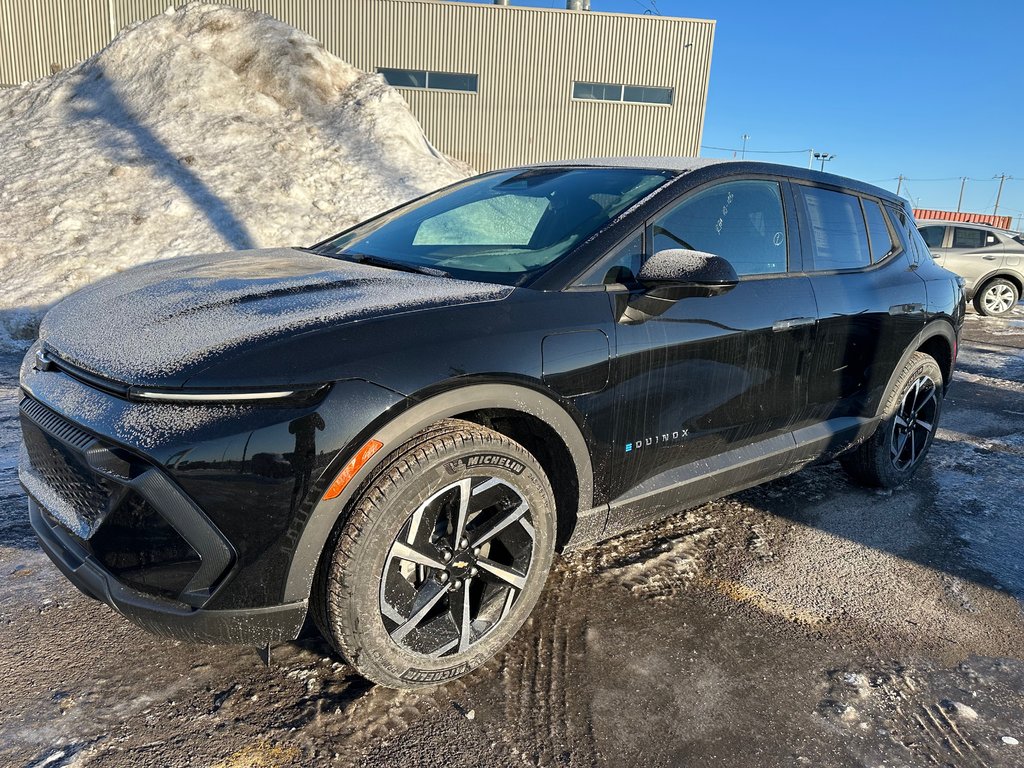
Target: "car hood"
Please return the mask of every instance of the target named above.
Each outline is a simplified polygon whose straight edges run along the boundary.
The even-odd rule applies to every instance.
[[[507,286],[450,279],[367,266],[288,248],[173,258],[141,266],[93,284],[61,301],[46,314],[39,331],[46,348],[68,363],[109,380],[135,386],[179,387],[193,374],[236,350],[279,341],[290,335],[391,314],[410,312],[436,307],[502,299],[513,290]]]

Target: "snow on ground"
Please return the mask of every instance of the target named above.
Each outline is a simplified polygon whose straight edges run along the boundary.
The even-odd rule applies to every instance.
[[[377,212],[466,176],[470,169],[432,149],[401,96],[378,75],[365,73],[328,53],[315,39],[264,14],[196,3],[128,28],[100,53],[72,69],[0,93],[0,340],[33,336],[42,312],[56,300],[106,275],[154,259],[184,254],[313,243]]]

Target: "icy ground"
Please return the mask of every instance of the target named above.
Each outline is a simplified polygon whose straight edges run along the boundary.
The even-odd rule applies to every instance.
[[[363,73],[325,51],[315,39],[269,17],[247,11],[195,4],[156,17],[126,30],[101,53],[71,69],[0,93],[0,340],[32,336],[42,311],[63,296],[103,276],[150,260],[183,254],[271,246],[308,245],[401,202],[463,178],[470,169],[437,153],[428,143],[402,97],[378,75]]]
[[[30,534],[14,468],[17,427],[16,354],[0,354],[0,674],[5,683],[0,720],[0,765],[127,768],[143,765],[217,767],[339,765],[477,766],[706,765],[741,766],[1024,766],[1024,560],[1020,546],[1024,508],[1024,306],[1007,321],[969,316],[959,364],[930,458],[912,483],[889,494],[857,488],[831,463],[713,503],[558,561],[534,615],[509,647],[481,670],[446,686],[410,694],[368,686],[314,636],[278,647],[269,671],[249,649],[187,645],[148,635],[75,591],[39,551]]]

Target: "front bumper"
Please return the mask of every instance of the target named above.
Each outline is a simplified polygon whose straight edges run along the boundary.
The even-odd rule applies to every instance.
[[[67,578],[86,595],[105,603],[133,622],[150,632],[177,639],[213,643],[234,643],[260,646],[267,643],[291,640],[298,635],[307,614],[307,601],[268,607],[230,610],[212,610],[196,609],[152,598],[126,587],[103,568],[101,564],[56,523],[49,520],[36,500],[29,496],[29,519],[43,550]]]

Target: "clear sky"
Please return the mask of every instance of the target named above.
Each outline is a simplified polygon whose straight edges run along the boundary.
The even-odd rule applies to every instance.
[[[999,213],[1014,215],[1014,226],[1024,211],[1024,0],[858,0],[775,0],[591,0],[592,10],[639,13],[655,8],[663,15],[717,20],[704,140],[705,147],[740,148],[743,134],[749,134],[747,157],[807,166],[807,155],[757,154],[757,150],[817,149],[837,155],[825,169],[895,190],[897,174],[909,177],[901,192],[919,206],[955,210],[962,176],[968,176],[963,209],[991,213],[1001,172],[1017,178],[1005,182]],[[565,0],[511,0],[513,5],[564,8]],[[704,149],[705,156],[728,156],[733,153]],[[637,55],[659,55],[654,49]]]

